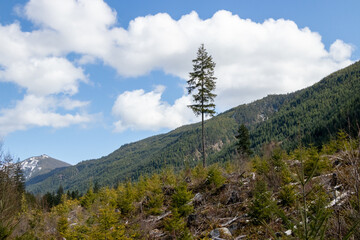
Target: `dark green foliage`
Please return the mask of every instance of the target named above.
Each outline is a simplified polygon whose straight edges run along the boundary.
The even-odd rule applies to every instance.
[[[251,132],[252,147],[257,148],[269,140],[282,141],[286,139],[283,143],[283,147],[289,150],[294,149],[299,145],[299,141],[307,145],[312,143],[317,147],[328,141],[333,136],[335,136],[340,129],[345,129],[351,136],[356,136],[358,132],[357,122],[360,120],[360,98],[359,94],[360,88],[360,61],[344,69],[338,71],[330,75],[314,85],[308,88],[293,93],[291,99],[284,103],[277,113]]]
[[[238,135],[236,136],[237,140],[238,140],[236,145],[237,147],[238,152],[242,155],[248,156],[252,154],[252,152],[250,148],[251,143],[250,142],[250,137],[249,132],[245,125],[243,124],[241,124],[238,131]]]
[[[279,200],[281,201],[281,205],[286,206],[291,206],[295,203],[296,199],[296,193],[295,188],[293,185],[287,184],[289,185],[284,185],[281,189],[279,193]]]
[[[94,187],[94,191],[93,189],[94,193],[98,193],[100,189],[100,185],[99,185],[98,181],[96,181]]]
[[[143,204],[145,209],[149,214],[153,215],[157,215],[161,213],[164,199],[164,195],[162,189],[162,185],[161,180],[159,175],[155,174],[152,178],[148,179],[143,185],[145,189],[141,189],[141,191],[144,191],[145,198],[146,200]],[[138,185],[138,189],[141,188],[141,180]]]
[[[304,162],[304,166],[305,176],[310,176],[310,175],[314,170],[314,176],[317,176],[322,172],[328,167],[328,163],[323,159],[320,158],[319,153],[317,149],[313,147],[309,147],[306,152],[307,154],[306,158]]]
[[[66,217],[65,216],[61,216],[59,220],[58,219],[57,227],[57,231],[63,236],[64,236],[69,226],[69,224]]]
[[[90,187],[86,194],[80,199],[81,206],[86,207],[84,208],[89,208],[89,207],[95,200],[95,195],[93,191],[92,187]]]
[[[64,190],[62,186],[63,185],[60,185],[57,191],[57,193],[55,197],[54,205],[57,205],[61,203],[62,195],[64,194]]]
[[[14,180],[16,183],[17,192],[22,193],[26,192],[25,191],[25,179],[24,174],[19,163],[17,163],[16,165],[15,163],[14,176]]]
[[[203,166],[206,167],[205,139],[204,132],[204,116],[214,116],[215,112],[215,108],[214,99],[217,96],[213,92],[215,89],[216,84],[215,83],[216,77],[214,77],[214,72],[215,64],[212,59],[211,55],[208,54],[204,47],[203,43],[199,48],[197,54],[197,58],[193,60],[193,72],[189,72],[190,78],[187,82],[188,84],[188,94],[198,91],[192,95],[194,104],[187,106],[193,110],[196,116],[202,115],[202,146]]]
[[[284,160],[284,156],[286,155],[282,149],[274,143],[270,143],[264,147],[263,157],[256,156],[252,160],[252,164],[256,174],[266,181],[268,186],[274,191],[278,191],[281,186],[287,184],[291,182],[292,178],[291,174]]]
[[[165,220],[165,228],[170,234],[174,239],[185,240],[189,240],[193,239],[190,232],[187,227],[184,219],[177,210],[178,209],[174,209],[171,216]]]
[[[134,187],[131,182],[127,181],[124,185],[118,187],[117,191],[118,191],[117,207],[119,208],[122,214],[126,216],[127,215],[133,211],[135,207],[134,206],[134,201],[136,197],[136,193]]]
[[[198,91],[193,95],[193,101],[195,104],[189,106],[197,116],[203,114],[213,116],[215,113],[215,109],[214,98],[217,96],[213,92],[215,89],[216,84],[215,83],[216,77],[214,77],[214,72],[215,64],[212,59],[211,55],[209,55],[204,47],[203,43],[199,48],[197,54],[197,58],[193,60],[193,72],[189,73],[190,77],[191,78],[187,81],[188,85],[187,89],[189,94],[193,93],[194,91]]]
[[[193,210],[193,206],[190,204],[188,204],[193,196],[191,192],[187,190],[187,185],[185,182],[180,184],[180,185],[176,187],[175,192],[172,196],[172,200],[171,204],[172,210],[177,212],[181,217],[185,217],[190,214]]]
[[[43,198],[43,202],[44,202],[46,207],[50,209],[51,208],[54,206],[55,206],[55,198],[54,194],[52,194],[49,192],[48,192],[41,198]]]
[[[261,224],[270,220],[274,214],[276,205],[272,200],[271,197],[271,193],[268,189],[265,181],[263,180],[258,180],[255,182],[255,186],[253,194],[253,198],[251,202],[251,204],[249,208],[249,215],[251,218],[254,224]]]
[[[68,189],[67,194],[67,199],[73,199],[71,200],[79,199],[80,197],[79,191],[78,190],[74,191],[71,191],[71,193]]]
[[[315,147],[310,147],[306,149],[296,149],[293,154],[295,159],[302,161],[303,166],[303,169],[305,177],[308,177],[312,175],[317,176],[326,169],[329,168],[329,164],[330,164],[327,159],[328,158],[321,158],[318,151]]]
[[[60,204],[62,200],[62,196],[64,195],[64,191],[62,185],[60,185],[58,189],[56,195],[53,191],[53,193],[48,192],[45,194],[44,194],[42,198],[45,205],[45,208],[51,209],[51,208]],[[67,195],[69,199],[70,198],[72,197],[69,191],[68,191]],[[79,199],[79,196],[75,194],[76,190],[75,193],[73,190],[74,197],[77,196]]]

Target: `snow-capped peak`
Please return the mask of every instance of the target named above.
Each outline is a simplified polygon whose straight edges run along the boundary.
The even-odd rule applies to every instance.
[[[36,157],[32,157],[28,159],[21,162],[20,164],[21,168],[24,173],[25,177],[25,179],[27,179],[31,177],[33,173],[36,169],[38,165],[39,161]]]
[[[27,159],[20,162],[20,167],[24,174],[25,180],[29,180],[29,179],[38,175],[46,173],[56,168],[69,166],[69,164],[58,160],[51,157],[45,154],[41,154],[43,155],[31,157]]]

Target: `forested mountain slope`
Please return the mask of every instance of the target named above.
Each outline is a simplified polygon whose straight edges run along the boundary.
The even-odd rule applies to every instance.
[[[190,165],[196,165],[200,156],[199,150],[201,142],[200,139],[201,125],[198,123],[180,127],[168,133],[150,137],[140,141],[124,145],[109,155],[95,160],[84,161],[61,171],[55,170],[45,175],[38,176],[27,182],[27,189],[35,193],[43,193],[47,191],[55,191],[61,183],[65,190],[69,189],[83,191],[88,188],[90,182],[97,182],[101,185],[112,185],[118,182],[129,178],[136,179],[138,176],[153,172],[160,169],[165,166],[183,167],[186,160]],[[226,146],[231,145],[235,140],[235,136],[240,123],[245,123],[250,126],[257,125],[274,114],[291,95],[270,95],[270,96],[252,103],[239,106],[224,113],[220,114],[205,122],[207,152],[209,156],[209,163],[216,160],[210,157]]]
[[[355,132],[356,120],[360,118],[360,61],[346,68],[330,75],[311,87],[286,95],[270,95],[253,103],[241,105],[208,120],[205,124],[207,151],[209,162],[230,160],[233,154],[236,133],[239,126],[242,122],[249,127],[253,148],[258,150],[265,143],[273,140],[282,142],[284,148],[291,149],[297,145],[300,138],[305,144],[314,143],[318,145],[327,140],[341,128],[349,129]],[[56,190],[60,184],[66,189],[85,191],[91,182],[97,182],[101,185],[113,185],[120,181],[131,178],[135,179],[141,175],[154,172],[166,166],[183,167],[185,162],[191,165],[195,165],[200,155],[199,151],[201,142],[200,137],[201,125],[198,123],[181,127],[168,133],[155,136],[133,143],[125,145],[107,156],[94,160],[85,161],[61,171],[56,171],[31,179],[27,184],[28,190],[36,193]]]
[[[294,93],[293,98],[281,107],[279,111],[268,120],[257,126],[255,126],[251,132],[252,143],[254,148],[259,148],[262,144],[271,140],[282,141],[285,148],[290,149],[294,149],[299,142],[299,138],[305,144],[313,144],[318,146],[335,136],[340,128],[353,135],[358,133],[358,122],[360,119],[360,61],[344,69],[338,71],[326,77],[321,81],[309,87]]]

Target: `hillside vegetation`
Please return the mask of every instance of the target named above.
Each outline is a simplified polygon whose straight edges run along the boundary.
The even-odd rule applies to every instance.
[[[284,146],[288,149],[293,149],[299,143],[299,139],[306,144],[314,144],[318,146],[334,137],[340,128],[345,130],[354,136],[358,131],[358,120],[360,120],[360,61],[346,68],[329,75],[319,82],[312,86],[294,93],[292,98],[281,107],[278,112],[272,116],[269,120],[264,122],[260,125],[253,128],[252,135],[253,148],[258,148],[262,144],[271,140],[282,141]]]
[[[249,129],[253,149],[258,153],[263,145],[273,140],[282,142],[282,145],[286,151],[292,150],[301,142],[306,145],[313,144],[318,147],[336,135],[339,129],[345,129],[351,134],[355,134],[357,130],[357,121],[360,117],[360,61],[348,67],[330,75],[311,87],[287,95],[270,95],[260,100],[247,104],[241,105],[216,116],[205,122],[206,149],[209,163],[222,162],[233,159],[235,152],[235,137],[240,124],[245,124]],[[187,165],[196,166],[200,155],[200,124],[193,124],[178,128],[168,133],[155,136],[133,143],[125,145],[107,156],[94,160],[85,161],[61,171],[57,170],[48,174],[36,177],[27,182],[27,189],[35,193],[44,193],[48,191],[56,191],[60,184],[67,190],[78,190],[84,193],[91,182],[100,184],[102,186],[111,186],[127,179],[137,179],[141,176],[158,172],[167,166],[171,166],[179,170]]]
[[[128,179],[136,179],[141,175],[152,173],[157,171],[167,166],[172,166],[176,168],[183,168],[185,162],[192,166],[196,166],[200,155],[199,151],[201,140],[200,138],[201,126],[198,122],[197,124],[187,125],[176,129],[166,134],[157,135],[134,143],[126,144],[107,156],[94,160],[85,161],[61,171],[56,170],[49,174],[36,177],[27,182],[27,189],[35,193],[44,193],[47,191],[56,191],[60,184],[66,189],[85,191],[88,188],[90,181],[97,182],[101,185],[113,185],[114,183]],[[226,146],[231,144],[235,141],[235,137],[239,123],[244,121],[249,125],[256,125],[276,112],[280,106],[288,96],[284,95],[273,95],[247,105],[243,105],[219,115],[205,122],[205,131],[207,146],[207,152],[210,164],[218,160],[213,155]],[[225,156],[228,161],[231,156]]]
[[[337,139],[325,144],[320,151],[314,147],[305,148],[301,146],[287,154],[278,144],[273,143],[266,145],[262,157],[256,156],[250,160],[242,158],[232,164],[228,163],[221,167],[215,164],[204,169],[201,165],[191,168],[186,168],[178,173],[166,168],[161,173],[141,178],[137,182],[127,181],[113,188],[106,187],[100,188],[90,187],[81,198],[69,194],[58,194],[59,201],[56,206],[49,209],[44,198],[36,200],[24,197],[18,210],[7,221],[14,223],[5,228],[11,239],[175,239],[351,239],[359,239],[360,207],[360,185],[359,172],[360,166],[359,139],[354,139],[340,131]]]

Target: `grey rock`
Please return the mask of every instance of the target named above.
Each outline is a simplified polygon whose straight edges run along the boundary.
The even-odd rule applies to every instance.
[[[196,193],[194,197],[191,202],[193,202],[191,203],[195,206],[193,207],[197,207],[200,206],[204,204],[205,200],[202,194],[200,193]]]
[[[209,235],[210,238],[215,239],[232,239],[232,235],[229,229],[224,227],[222,228],[217,228],[211,231]]]

